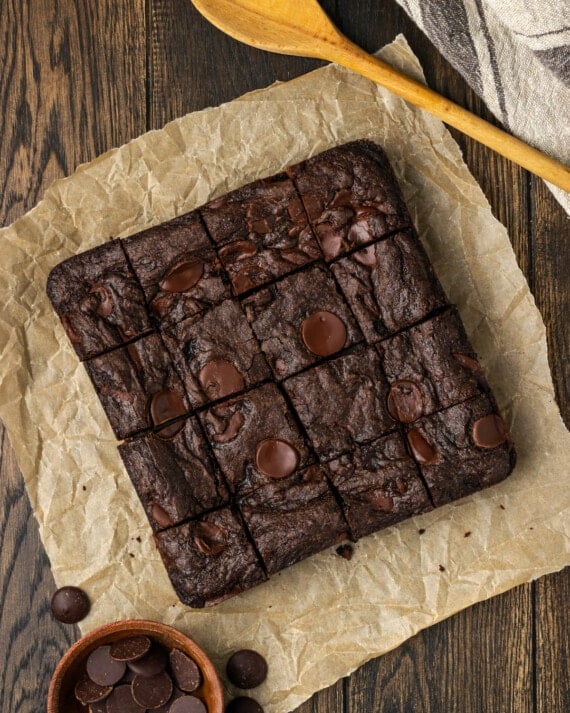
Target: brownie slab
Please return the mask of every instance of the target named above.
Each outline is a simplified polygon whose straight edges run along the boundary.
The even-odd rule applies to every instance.
[[[212,605],[265,581],[267,577],[255,552],[246,535],[241,519],[231,508],[225,508],[205,515],[189,523],[157,533],[155,541],[171,581],[181,601],[189,606],[199,608]]]
[[[288,169],[301,195],[311,225],[317,237],[326,260],[331,260],[351,249],[373,242],[391,232],[411,226],[411,220],[386,155],[380,147],[368,141],[361,140],[333,148]]]
[[[382,365],[390,386],[388,405],[391,415],[401,422],[410,423],[422,416],[461,402],[481,392],[488,392],[489,388],[458,314],[453,308],[432,318],[378,344],[377,348],[381,357]]]
[[[239,295],[255,287],[268,283],[298,267],[313,261],[321,257],[321,251],[309,225],[303,205],[291,180],[284,173],[247,185],[215,200],[201,209],[202,216],[212,238],[219,247],[219,255],[229,275],[235,295]]]
[[[119,446],[119,452],[154,531],[173,526],[205,512],[228,504],[229,495],[222,476],[209,450],[197,419],[193,417],[172,424],[161,430],[128,440]]]
[[[347,538],[347,526],[341,511],[327,482],[324,466],[314,465],[285,479],[273,479],[239,501],[239,506],[249,531],[262,558],[267,572],[272,574],[335,544]]]
[[[124,240],[123,245],[132,267],[144,291],[150,313],[160,328],[189,317],[231,296],[227,278],[214,249],[205,231],[198,213],[193,212],[144,231]]]
[[[340,495],[343,505],[343,511],[354,539],[358,539],[373,532],[392,525],[408,517],[428,511],[433,508],[430,498],[420,477],[416,463],[409,455],[402,435],[396,432],[362,446],[353,452],[328,463],[331,481]]]
[[[412,231],[402,232],[357,251],[331,265],[331,269],[368,343],[373,343],[414,324],[427,317],[431,312],[448,304],[445,294],[417,237]]]
[[[292,473],[299,467],[303,467],[310,462],[310,454],[293,416],[278,388],[273,384],[267,384],[236,398],[226,401],[198,414],[215,455],[232,493],[244,494],[267,482],[268,478]]]
[[[386,405],[387,385],[381,369],[379,357],[373,348],[361,348],[352,353],[332,360],[290,378],[284,382],[284,387],[321,461],[327,461],[342,453],[351,451],[359,444],[373,440],[396,427],[395,423],[388,413]]]
[[[77,255],[57,265],[49,274],[47,284],[47,293],[78,356],[83,360],[100,354],[151,331],[151,327],[143,293],[128,263],[120,241],[117,240]]]
[[[86,361],[85,366],[117,438],[122,439],[142,430],[165,423],[189,412],[190,406],[183,385],[176,372],[160,336],[152,333],[128,345]]]
[[[283,379],[322,359],[362,340],[362,336],[356,322],[329,272],[324,267],[316,266],[308,270],[292,275],[244,300],[244,309],[276,379]]]
[[[435,505],[439,506],[499,482],[508,476],[514,467],[516,458],[511,438],[492,398],[485,396],[478,396],[470,400],[419,420],[408,429],[407,438],[410,451],[419,465]]]
[[[241,391],[270,377],[270,373],[265,357],[237,301],[227,300],[202,314],[198,314],[179,323],[164,333],[164,340],[174,364],[184,383],[193,406],[198,406]]]

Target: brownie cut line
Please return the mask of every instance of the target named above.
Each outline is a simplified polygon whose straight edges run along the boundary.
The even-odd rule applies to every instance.
[[[47,293],[71,343],[88,374],[116,436],[126,472],[142,504],[168,576],[182,603],[197,608],[217,604],[264,582],[279,571],[344,540],[360,538],[500,482],[515,468],[515,448],[456,308],[450,304],[419,239],[384,150],[365,139],[332,148],[272,176],[245,185],[190,212],[129,237],[115,240],[61,262],[48,276]]]

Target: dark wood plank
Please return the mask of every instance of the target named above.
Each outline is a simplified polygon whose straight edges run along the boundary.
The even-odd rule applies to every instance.
[[[318,692],[302,705],[295,710],[295,713],[343,713],[345,704],[345,699],[344,692],[345,684],[344,680],[340,680],[334,685]]]

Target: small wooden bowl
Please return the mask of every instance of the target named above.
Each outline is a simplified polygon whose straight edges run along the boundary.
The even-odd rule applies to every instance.
[[[191,639],[175,628],[155,621],[134,619],[115,622],[99,627],[81,638],[63,656],[55,670],[50,683],[47,705],[47,713],[82,713],[88,709],[75,700],[74,687],[85,668],[87,658],[93,650],[102,645],[136,635],[147,635],[168,649],[177,648],[192,658],[200,668],[202,675],[202,684],[193,695],[201,698],[207,707],[208,713],[223,713],[223,693],[217,673],[211,661],[202,649]]]

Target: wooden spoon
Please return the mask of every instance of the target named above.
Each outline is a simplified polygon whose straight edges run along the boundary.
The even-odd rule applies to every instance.
[[[570,169],[442,96],[361,49],[338,31],[315,0],[191,0],[196,8],[214,25],[234,38],[250,45],[277,53],[311,57],[338,63],[381,85],[411,103],[425,110],[462,132],[530,171],[570,193]]]

